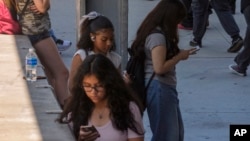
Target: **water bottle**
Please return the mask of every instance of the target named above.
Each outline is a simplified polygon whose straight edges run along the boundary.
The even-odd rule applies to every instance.
[[[27,60],[25,61],[26,67],[26,80],[32,82],[36,81],[37,79],[37,63],[38,61],[37,56],[33,48],[29,48],[29,52],[27,54],[25,58]]]

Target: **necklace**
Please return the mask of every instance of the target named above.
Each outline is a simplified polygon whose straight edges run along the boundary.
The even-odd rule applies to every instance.
[[[103,115],[101,114],[99,114],[99,119],[102,119],[103,117]]]
[[[101,113],[98,113],[98,117],[99,119],[103,119],[104,113],[106,108],[104,108]]]

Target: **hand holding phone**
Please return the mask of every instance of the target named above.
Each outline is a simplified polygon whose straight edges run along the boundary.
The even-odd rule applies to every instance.
[[[79,139],[77,140],[81,140],[92,141],[98,138],[99,136],[100,138],[100,135],[96,128],[92,125],[93,126],[89,126],[89,125],[87,126],[80,126],[80,128]]]

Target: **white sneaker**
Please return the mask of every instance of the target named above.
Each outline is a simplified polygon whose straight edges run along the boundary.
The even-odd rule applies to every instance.
[[[56,42],[56,44],[59,52],[60,51],[64,51],[70,48],[70,47],[72,43],[71,41],[58,39]]]

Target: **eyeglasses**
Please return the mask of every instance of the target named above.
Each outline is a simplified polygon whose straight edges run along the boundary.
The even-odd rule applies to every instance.
[[[85,85],[83,84],[82,86],[85,91],[86,92],[90,92],[94,89],[96,92],[100,92],[104,91],[104,86],[102,85],[94,85],[96,86]]]

